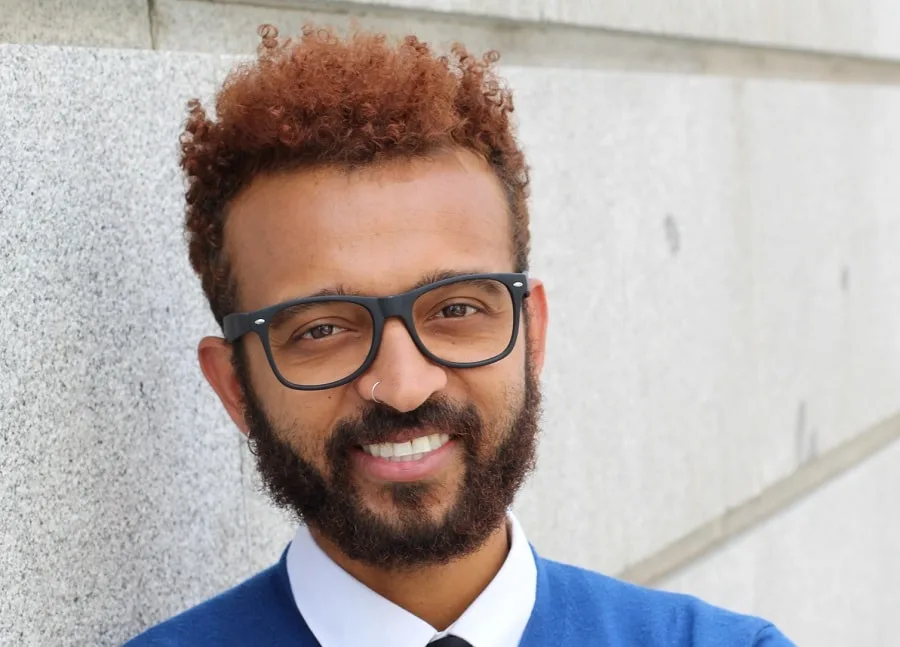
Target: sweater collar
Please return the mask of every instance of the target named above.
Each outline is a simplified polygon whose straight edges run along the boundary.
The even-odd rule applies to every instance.
[[[329,558],[318,546],[305,526],[300,527],[286,553],[286,567],[294,602],[312,632],[322,647],[340,647],[348,645],[366,644],[372,647],[424,647],[431,641],[448,633],[464,638],[475,647],[514,647],[518,645],[535,605],[537,573],[534,553],[517,519],[509,513],[510,550],[500,570],[478,598],[446,632],[440,632],[424,621],[379,595],[354,578]]]

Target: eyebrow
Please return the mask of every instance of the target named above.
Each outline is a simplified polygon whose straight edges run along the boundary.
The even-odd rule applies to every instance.
[[[444,269],[430,272],[422,276],[417,282],[407,289],[401,292],[411,291],[438,281],[465,275],[485,273],[485,270],[454,270]],[[358,290],[352,289],[343,284],[337,284],[332,286],[321,289],[314,293],[299,298],[319,297],[328,296],[370,296],[364,294]]]

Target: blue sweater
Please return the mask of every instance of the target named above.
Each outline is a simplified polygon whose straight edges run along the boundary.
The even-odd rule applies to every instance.
[[[592,572],[537,557],[537,590],[535,606],[519,647],[660,647],[667,646],[724,647],[780,647],[794,645],[772,625],[758,618],[736,614],[709,605],[693,597],[638,587]],[[233,588],[147,631],[127,643],[125,647],[320,647],[294,603],[286,570],[285,552],[280,562]]]

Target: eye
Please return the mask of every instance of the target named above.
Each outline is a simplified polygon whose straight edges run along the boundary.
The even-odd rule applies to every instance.
[[[318,340],[333,336],[346,329],[333,324],[320,324],[308,329],[296,337],[299,339],[307,339]]]
[[[445,306],[440,311],[440,316],[444,318],[460,318],[472,315],[478,312],[478,309],[471,305],[460,303]]]

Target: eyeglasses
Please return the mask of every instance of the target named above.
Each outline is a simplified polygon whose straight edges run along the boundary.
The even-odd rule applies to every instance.
[[[400,318],[420,352],[435,363],[450,368],[473,368],[494,363],[509,355],[516,343],[524,300],[529,294],[526,274],[521,273],[463,274],[437,281],[401,294],[383,297],[331,295],[295,299],[251,312],[229,314],[224,319],[224,333],[227,341],[232,343],[251,331],[260,338],[272,370],[281,383],[292,389],[313,391],[333,388],[353,381],[370,367],[378,352],[386,319],[394,317]]]

